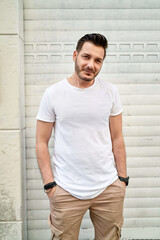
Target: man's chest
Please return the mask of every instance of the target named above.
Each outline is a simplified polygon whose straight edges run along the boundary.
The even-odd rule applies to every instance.
[[[62,98],[59,98],[56,102],[55,100],[54,109],[56,117],[56,120],[62,123],[65,122],[78,122],[91,124],[95,124],[98,122],[104,122],[104,123],[108,122],[112,105],[112,103],[111,98],[109,94],[94,95],[80,94],[70,96],[69,94],[65,94]]]

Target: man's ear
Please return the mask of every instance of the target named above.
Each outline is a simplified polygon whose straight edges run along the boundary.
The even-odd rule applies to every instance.
[[[73,60],[75,63],[75,60],[78,54],[79,53],[75,50],[73,53]]]

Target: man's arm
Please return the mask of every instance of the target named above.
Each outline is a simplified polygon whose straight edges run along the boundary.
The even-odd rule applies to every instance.
[[[36,137],[36,152],[38,163],[42,177],[44,185],[50,182],[53,182],[54,180],[54,179],[51,166],[50,156],[48,147],[48,143],[51,136],[52,131],[54,124],[53,122],[46,122],[38,120],[37,119]]]
[[[118,173],[118,175],[125,178],[127,177],[126,162],[126,157],[125,146],[122,131],[122,114],[120,114],[116,116],[111,116],[110,119],[110,130],[112,143],[113,153],[115,158],[116,166]]]

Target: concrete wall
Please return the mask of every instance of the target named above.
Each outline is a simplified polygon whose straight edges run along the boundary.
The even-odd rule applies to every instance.
[[[24,88],[24,47],[23,24],[23,0],[1,0],[0,3],[0,240],[15,240],[26,239],[26,232],[25,193],[25,132],[24,96],[25,95]]]

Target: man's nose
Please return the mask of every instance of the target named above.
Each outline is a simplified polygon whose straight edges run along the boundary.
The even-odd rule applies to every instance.
[[[91,60],[90,60],[87,65],[89,69],[94,69],[94,62]]]

